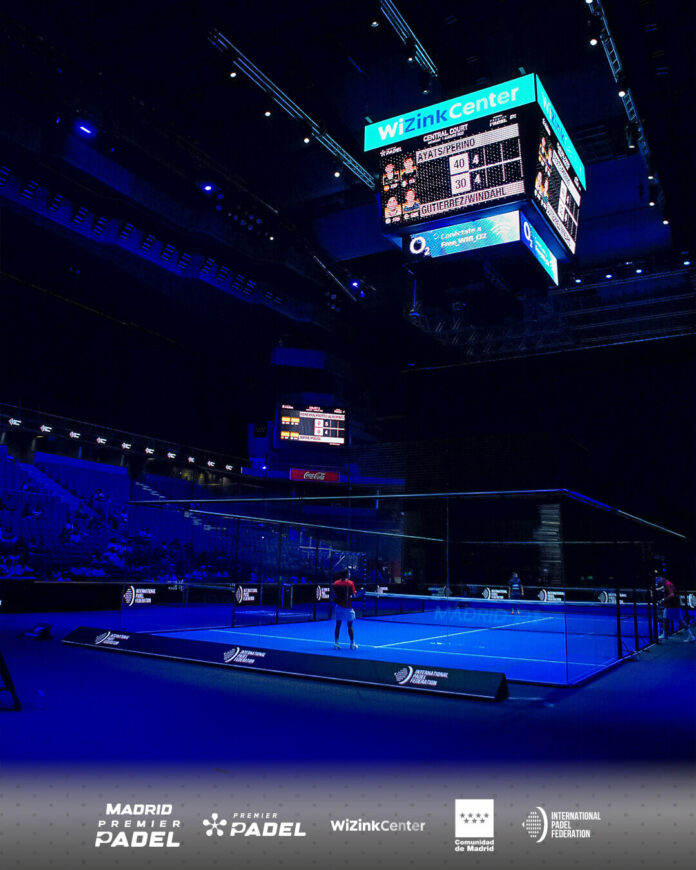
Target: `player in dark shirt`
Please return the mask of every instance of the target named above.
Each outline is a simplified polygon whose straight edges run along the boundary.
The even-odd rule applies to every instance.
[[[524,589],[517,572],[513,572],[508,582],[508,595],[510,600],[522,600],[524,596]],[[521,612],[520,608],[513,605],[511,610],[512,614],[520,614]]]
[[[356,617],[355,612],[352,607],[352,601],[358,594],[346,568],[337,573],[332,588],[332,596],[335,606],[335,638],[334,649],[340,649],[339,640],[341,622],[346,620],[350,641],[350,649],[357,649],[354,638],[353,622]]]

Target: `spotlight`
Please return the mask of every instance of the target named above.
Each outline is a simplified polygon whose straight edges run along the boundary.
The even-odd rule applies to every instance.
[[[605,276],[606,279],[611,279],[613,278],[613,274],[611,273],[606,273]]]
[[[352,281],[351,279],[350,285],[352,288],[357,289],[360,287],[360,283],[357,279],[353,279]]]
[[[377,17],[373,18],[370,25],[372,29],[377,29],[380,25],[379,19],[378,21]]]
[[[652,207],[656,206],[658,198],[658,189],[657,184],[651,183],[649,186],[649,206]]]
[[[264,111],[264,117],[269,118],[272,116],[272,112],[270,108],[266,108]]]
[[[432,80],[430,75],[428,71],[424,69],[419,69],[419,87],[422,94],[426,95],[430,93],[432,85]]]
[[[76,124],[76,131],[81,135],[85,137],[93,137],[96,132],[95,128],[87,122],[78,121]]]
[[[603,35],[603,29],[601,21],[598,19],[594,19],[590,21],[589,28],[589,42],[590,46],[594,47],[598,45]]]
[[[575,284],[580,284],[582,283],[582,279],[578,277],[576,277],[575,280]]]
[[[213,191],[214,187],[211,183],[206,183],[202,185],[201,184],[201,188],[204,192],[209,193]]]
[[[636,150],[639,132],[637,125],[632,122],[625,126],[625,134],[627,146],[630,150]]]
[[[340,163],[335,165],[334,169],[333,174],[335,178],[340,178],[342,173],[343,168],[343,164]]]
[[[687,267],[690,266],[691,266],[691,260],[689,259],[685,259],[683,262],[683,266]]]
[[[406,51],[407,61],[411,63],[415,62],[416,58],[416,46],[415,41],[413,37],[409,37],[406,41]]]
[[[664,218],[662,222],[664,226],[669,225],[669,220],[666,218]]]
[[[636,268],[635,273],[637,274],[641,274],[643,273],[643,269],[641,268]]]
[[[234,70],[230,72],[229,77],[233,79],[237,77],[238,73]]]
[[[313,134],[313,130],[309,125],[305,125],[303,131],[303,143],[306,145],[310,144]]]
[[[628,85],[627,80],[624,74],[620,74],[617,79],[618,91],[618,96],[623,99],[627,96],[628,90]]]

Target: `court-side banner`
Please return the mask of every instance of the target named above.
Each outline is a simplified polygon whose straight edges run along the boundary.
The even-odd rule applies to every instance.
[[[106,650],[187,661],[219,666],[373,686],[394,688],[399,690],[462,696],[484,700],[502,700],[508,696],[505,674],[421,665],[417,660],[405,660],[401,662],[382,662],[346,656],[330,656],[271,649],[251,645],[247,647],[173,637],[86,627],[80,627],[66,636],[63,643]]]

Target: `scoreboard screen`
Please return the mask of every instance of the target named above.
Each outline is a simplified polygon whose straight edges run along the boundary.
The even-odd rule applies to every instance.
[[[543,219],[543,234],[557,255],[575,253],[581,200],[586,184],[585,167],[541,82],[536,74],[525,74],[519,78],[370,124],[365,129],[365,150],[374,153],[377,173],[377,187],[382,231],[393,238],[457,223],[460,215],[475,220],[482,213],[500,213],[525,201],[533,203]],[[461,234],[458,246],[448,245],[447,253],[472,247],[470,233]],[[534,241],[529,248],[536,256],[541,250]]]
[[[429,133],[380,149],[379,158],[381,215],[384,226],[392,228],[432,220],[491,205],[498,205],[523,196],[525,191],[521,138],[517,111],[475,120],[442,130]]]
[[[542,116],[538,139],[533,196],[534,201],[542,211],[565,246],[571,253],[575,254],[582,187],[564,150],[546,118]]]
[[[280,441],[284,443],[303,442],[341,446],[346,443],[346,415],[345,410],[338,408],[326,410],[318,406],[311,405],[301,409],[289,404],[283,404],[279,406],[278,416]]]

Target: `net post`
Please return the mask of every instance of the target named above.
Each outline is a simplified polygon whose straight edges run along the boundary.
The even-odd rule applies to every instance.
[[[637,652],[640,648],[639,629],[638,621],[637,600],[637,591],[635,588],[632,590],[633,598],[633,609],[634,627],[635,649]]]
[[[621,605],[620,590],[618,585],[615,590],[616,601],[617,635],[617,652],[619,660],[623,658],[623,650],[621,626]]]

